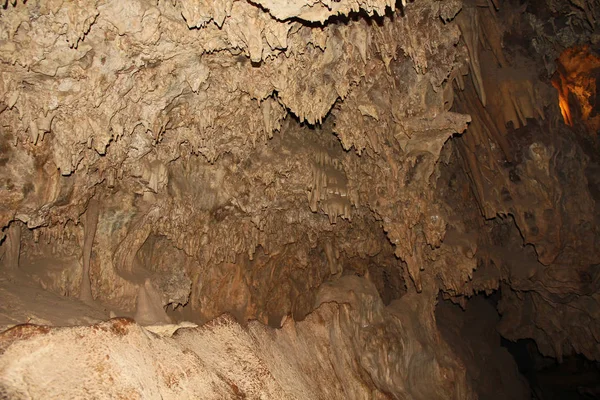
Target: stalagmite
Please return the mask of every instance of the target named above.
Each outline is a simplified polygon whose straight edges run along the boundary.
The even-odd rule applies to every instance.
[[[21,225],[19,221],[13,221],[8,228],[6,238],[6,250],[4,255],[5,259],[4,264],[10,269],[15,270],[19,268],[20,257],[21,249]]]
[[[172,322],[163,309],[163,302],[161,294],[158,290],[152,283],[150,279],[145,279],[144,283],[139,286],[136,308],[135,318],[136,322],[142,325],[150,325],[169,324]]]
[[[98,223],[99,209],[99,203],[96,199],[91,199],[88,204],[85,214],[84,233],[83,258],[83,266],[80,290],[80,299],[83,301],[89,302],[93,301],[90,278],[90,265],[93,245]]]

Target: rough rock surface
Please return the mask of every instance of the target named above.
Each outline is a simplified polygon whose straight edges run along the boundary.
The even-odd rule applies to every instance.
[[[277,332],[255,321],[243,328],[230,317],[222,316],[198,328],[181,328],[170,337],[162,337],[126,318],[116,318],[93,326],[65,328],[21,324],[0,334],[0,397],[13,399],[30,398],[116,398],[147,399],[194,398],[219,399],[230,398],[293,399],[471,399],[473,395],[465,384],[465,368],[457,362],[431,325],[433,318],[419,321],[403,311],[403,303],[393,303],[386,308],[372,283],[363,278],[349,277],[340,280],[335,287],[326,287],[320,291],[317,310],[299,324],[289,318]],[[62,383],[47,386],[48,381]]]
[[[597,78],[597,59],[584,45],[596,40],[589,29],[567,29],[554,19],[542,24],[542,19],[570,6],[549,1],[523,7],[524,21],[498,11],[482,30],[500,29],[499,21],[511,22],[503,27],[504,45],[511,43],[510,51],[499,51],[498,37],[485,32],[486,46],[478,43],[479,61],[475,67],[472,60],[471,69],[479,68],[481,72],[465,83],[465,90],[456,103],[457,110],[468,111],[473,120],[468,133],[457,141],[480,211],[488,220],[479,231],[478,257],[481,266],[473,277],[457,294],[493,290],[502,284],[502,296],[498,308],[503,317],[498,327],[501,334],[508,339],[534,338],[541,353],[562,360],[563,354],[580,353],[593,360],[600,360],[600,325],[596,322],[599,308],[598,266],[600,262],[598,175],[599,160],[597,133],[594,129],[599,109],[590,105],[592,94],[589,83]],[[563,51],[553,69],[544,74],[540,67],[548,55],[540,51],[541,43],[554,43],[558,49],[565,41],[577,47]],[[593,17],[587,5],[572,12],[571,28]],[[538,33],[527,40],[516,37],[518,31]],[[484,92],[499,93],[485,103]],[[492,77],[478,82],[477,75]],[[570,108],[564,105],[564,98],[570,99]],[[479,9],[476,13],[489,13],[489,9]],[[551,84],[560,90],[552,92]],[[578,65],[582,72],[569,65]],[[556,81],[566,84],[562,88]]]
[[[439,2],[419,2],[405,6],[406,16],[356,17],[319,26],[273,18],[280,12],[267,6],[271,14],[247,2],[218,3],[203,10],[188,3],[110,2],[87,3],[73,12],[63,4],[29,2],[7,7],[3,14],[3,113],[6,170],[2,199],[6,206],[0,223],[21,231],[21,265],[30,264],[41,258],[78,257],[90,234],[81,225],[90,203],[99,210],[89,273],[93,298],[123,310],[134,310],[140,288],[149,279],[165,305],[188,305],[197,315],[207,320],[227,311],[241,319],[278,320],[290,312],[301,318],[309,312],[315,289],[324,281],[352,269],[363,275],[372,263],[403,286],[402,261],[420,292],[423,246],[439,247],[446,228],[440,204],[433,196],[437,162],[446,139],[465,130],[469,117],[447,111],[448,77],[465,56],[457,25],[442,22]],[[81,270],[74,264],[68,282],[53,283],[59,291],[76,294],[81,290]],[[330,121],[315,128],[301,128],[289,114],[312,125],[331,115]],[[340,12],[357,8],[357,4],[339,2]],[[367,12],[383,10],[384,5],[361,5]],[[463,276],[475,265],[468,262]],[[383,238],[382,227],[392,245]]]
[[[467,365],[467,380],[481,399],[523,399],[531,399],[531,395],[524,377],[520,376],[508,351],[500,346],[501,338],[496,329],[499,317],[490,301],[478,295],[467,303],[466,310],[462,310],[458,305],[454,305],[447,301],[440,303],[436,310],[436,321],[442,337],[451,347],[460,359]]]
[[[563,354],[578,353],[600,361],[600,231],[600,148],[597,135],[599,104],[594,86],[597,78],[600,6],[597,0],[423,0],[391,2],[384,0],[255,0],[120,1],[116,0],[10,0],[0,10],[0,269],[4,288],[25,280],[55,294],[82,299],[73,310],[90,310],[94,320],[107,314],[134,316],[140,324],[172,326],[185,319],[201,324],[227,313],[242,324],[252,320],[288,331],[306,317],[310,332],[339,324],[345,356],[362,366],[354,377],[336,377],[401,398],[436,398],[454,378],[456,399],[477,393],[461,370],[477,366],[466,350],[452,354],[439,336],[434,312],[439,295],[465,306],[470,295],[501,289],[499,332],[508,339],[533,338],[543,354],[561,359]],[[378,351],[360,325],[364,303],[377,308],[377,336],[386,347],[403,340],[400,350]],[[125,323],[128,335],[174,352],[184,350],[144,336],[136,324]],[[49,335],[88,335],[102,328],[51,329]],[[372,300],[326,296],[355,288]],[[325,301],[354,302],[355,315],[342,306],[317,309]],[[26,312],[8,310],[3,320],[24,324]],[[398,351],[398,371],[378,370]],[[360,358],[359,345],[372,346],[372,359]],[[248,333],[226,319],[212,324]],[[270,382],[288,394],[292,383]],[[217,375],[219,390],[234,391]],[[253,353],[265,361],[264,346]],[[358,275],[375,285],[355,283]],[[435,383],[423,380],[424,374],[434,374]],[[416,349],[423,355],[402,359]]]

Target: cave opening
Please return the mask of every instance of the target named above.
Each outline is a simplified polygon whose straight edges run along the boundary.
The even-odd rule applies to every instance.
[[[600,5],[597,0],[302,0],[60,1],[56,2],[5,0],[0,13],[0,399],[123,398],[146,399],[403,399],[434,400],[598,398],[600,353],[600,118],[597,83],[600,72]]]

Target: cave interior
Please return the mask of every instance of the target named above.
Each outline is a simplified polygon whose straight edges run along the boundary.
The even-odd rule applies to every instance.
[[[600,92],[600,0],[0,0],[0,399],[481,399],[600,399]]]

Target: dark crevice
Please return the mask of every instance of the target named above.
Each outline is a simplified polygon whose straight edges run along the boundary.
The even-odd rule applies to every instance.
[[[531,339],[522,339],[515,342],[502,338],[501,345],[508,350],[513,357],[522,375],[527,379],[532,391],[532,399],[547,400],[584,400],[600,398],[600,363],[591,361],[580,355],[565,356],[562,363],[558,363],[556,359],[543,356],[540,352],[535,342]]]

